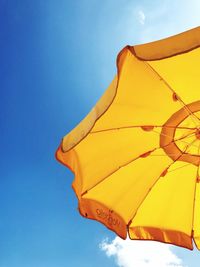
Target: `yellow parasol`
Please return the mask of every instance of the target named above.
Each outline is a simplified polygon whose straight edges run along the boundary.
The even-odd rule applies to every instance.
[[[117,58],[117,75],[103,96],[83,121],[64,138],[56,153],[57,159],[72,170],[75,175],[73,187],[79,202],[79,212],[85,217],[96,220],[102,223],[121,237],[125,239],[128,234],[131,239],[154,240],[193,249],[192,240],[200,250],[200,177],[199,173],[200,153],[200,27],[182,33],[159,41],[141,45],[127,46],[120,52]]]

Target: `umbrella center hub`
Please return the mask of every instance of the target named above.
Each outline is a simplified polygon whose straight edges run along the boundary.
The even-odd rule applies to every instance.
[[[163,126],[160,135],[160,145],[168,156],[175,161],[182,161],[190,163],[199,166],[200,164],[200,125],[199,127],[200,121],[200,101],[196,101],[185,106],[173,114],[166,122]]]

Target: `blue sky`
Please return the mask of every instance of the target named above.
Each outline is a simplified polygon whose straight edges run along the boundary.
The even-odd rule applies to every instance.
[[[103,267],[132,267],[127,248],[130,243],[121,243],[114,235],[99,223],[82,218],[77,211],[77,201],[71,187],[73,176],[71,172],[55,160],[54,153],[62,137],[82,120],[102,94],[112,79],[116,71],[115,59],[120,49],[127,44],[137,44],[154,40],[169,36],[196,26],[200,25],[200,0],[155,1],[103,0],[77,0],[73,1],[61,0],[0,0],[0,91],[1,95],[0,118],[1,175],[0,180],[0,267]],[[200,252],[165,246],[165,253],[170,250],[170,257],[177,257],[180,261],[173,261],[179,266],[197,267],[200,260]],[[123,256],[127,259],[125,263]]]

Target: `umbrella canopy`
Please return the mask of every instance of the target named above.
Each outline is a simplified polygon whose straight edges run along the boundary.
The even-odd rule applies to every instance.
[[[79,210],[82,216],[99,221],[125,240],[127,233],[131,239],[148,240],[155,240],[193,249],[193,241],[200,250],[200,177],[199,173],[200,155],[200,27],[159,41],[141,45],[127,46],[117,55],[117,75],[99,101],[83,121],[67,135],[63,139],[56,153],[57,159],[72,170],[75,175],[73,187],[79,202]]]

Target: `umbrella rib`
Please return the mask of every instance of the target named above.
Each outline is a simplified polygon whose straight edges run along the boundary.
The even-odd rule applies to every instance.
[[[146,125],[134,125],[136,126],[132,125],[134,126],[129,126],[115,127],[107,129],[97,130],[95,130],[89,133],[92,134],[104,132],[111,131],[120,130],[132,128],[141,128],[145,126]],[[170,126],[156,126],[152,125],[152,127],[159,128],[165,127],[166,128],[180,129],[184,129],[193,130],[197,128],[195,127],[180,127],[176,126],[178,127]]]
[[[147,193],[145,195],[143,199],[136,210],[133,215],[129,221],[127,225],[129,227],[136,215],[139,209],[147,197],[149,193],[156,184],[160,179],[163,176],[161,175],[160,175],[149,189]],[[184,150],[173,162],[169,164],[167,168],[164,169],[164,171],[167,170],[167,172],[169,168],[176,163],[179,159],[187,150],[190,146],[190,144],[188,144]]]
[[[141,158],[145,158],[146,157],[141,157],[141,155],[140,155],[136,157],[135,158],[130,160],[124,164],[123,164],[116,169],[111,172],[107,175],[101,180],[91,187],[85,190],[81,195],[82,196],[84,195],[89,191],[98,185],[102,182],[104,181],[113,174],[123,167],[124,167]],[[178,138],[178,139],[173,140],[166,145],[162,147],[160,146],[153,149],[142,154],[143,155],[148,154],[148,156],[154,156],[152,155],[151,154],[151,153],[157,150],[162,149],[166,147],[172,143],[173,143],[181,139],[182,138]],[[178,158],[183,155],[185,151],[178,157]],[[187,144],[187,148],[189,145],[191,144]]]
[[[195,120],[196,119],[197,119],[199,123],[200,120],[190,109],[181,98],[169,84],[153,67],[146,61],[144,61],[144,65],[145,63],[153,72],[154,73],[160,78],[160,80],[164,82],[164,83],[167,87],[168,88],[174,93],[172,94],[175,94],[177,99],[179,102],[180,103],[181,103],[183,107],[189,114],[190,115],[192,116],[191,119],[196,126],[198,126],[198,125]]]
[[[187,142],[181,139],[184,139],[188,137],[194,136],[195,134],[195,132],[193,132],[193,133],[185,135],[178,139],[173,140],[176,141],[180,141],[187,144],[191,144],[192,146],[197,147],[197,146]],[[170,137],[171,139],[171,136],[164,134],[158,132],[154,130],[151,131],[155,131],[153,132],[157,133],[163,136]]]
[[[84,195],[89,191],[98,185],[102,182],[104,181],[113,174],[115,173],[122,168],[141,158],[141,155],[138,156],[133,159],[132,159],[125,163],[120,166],[111,172],[107,175],[101,180],[91,187],[84,191],[81,195],[82,196]],[[161,148],[162,147],[157,147],[150,151],[148,151],[145,153],[143,154],[146,154],[150,152],[152,153],[153,152]],[[149,156],[151,156],[150,154]]]
[[[173,172],[177,170],[188,166],[189,165],[191,165],[191,163],[186,163],[188,164],[184,164],[184,165],[171,170],[169,170],[169,172]]]

